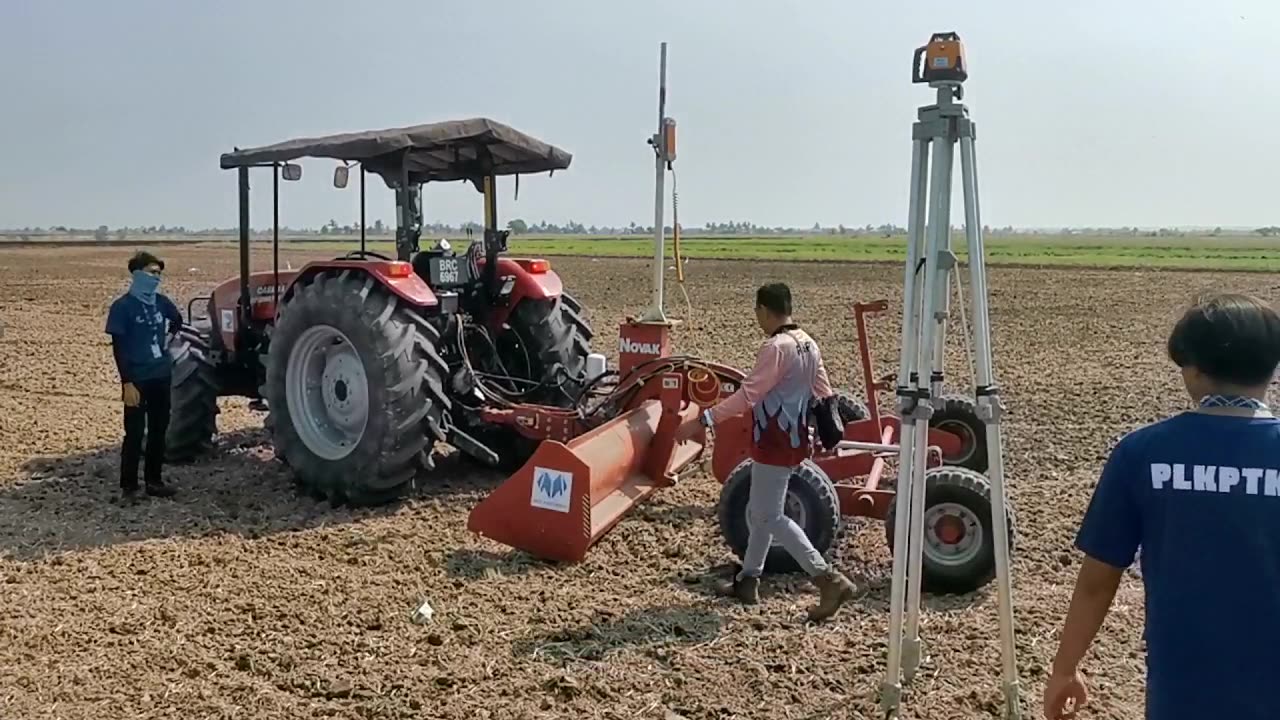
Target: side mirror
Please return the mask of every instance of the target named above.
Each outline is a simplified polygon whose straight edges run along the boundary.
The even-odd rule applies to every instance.
[[[333,179],[334,187],[340,189],[347,187],[349,176],[349,167],[342,165],[335,168]]]
[[[301,179],[302,175],[302,169],[300,165],[289,163],[285,163],[283,166],[282,176],[285,181],[296,181]]]

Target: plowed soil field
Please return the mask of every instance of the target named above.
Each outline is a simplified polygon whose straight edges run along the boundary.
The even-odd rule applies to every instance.
[[[119,388],[103,326],[108,304],[125,288],[127,249],[0,249],[0,718],[41,718],[417,718],[474,720],[508,718],[874,718],[886,644],[890,557],[880,523],[860,523],[846,541],[840,560],[865,591],[827,624],[805,625],[804,611],[817,597],[812,585],[790,576],[767,579],[762,604],[747,609],[713,596],[707,572],[731,559],[714,521],[718,483],[698,473],[638,508],[598,544],[583,564],[557,568],[470,535],[465,528],[468,509],[502,478],[447,458],[407,502],[372,510],[334,508],[298,494],[245,399],[223,398],[218,451],[198,464],[167,468],[178,498],[118,505]],[[1071,541],[1104,456],[1121,433],[1187,404],[1163,351],[1164,334],[1194,290],[1225,287],[1273,295],[1267,276],[998,268],[990,270],[997,374],[1008,395],[1006,464],[1018,522],[1014,564],[1018,662],[1027,716],[1038,716],[1040,692],[1079,560]],[[679,291],[669,292],[669,308],[685,320],[674,336],[679,350],[745,367],[760,339],[751,314],[754,286],[775,279],[792,284],[800,320],[819,341],[837,384],[861,392],[850,310],[853,301],[888,298],[892,309],[871,327],[879,375],[895,369],[902,271],[895,266],[693,261],[689,266],[690,314]],[[904,717],[942,719],[995,717],[1001,709],[995,605],[990,589],[966,597],[926,598],[924,626],[930,658],[904,699]],[[1126,580],[1086,668],[1093,682],[1092,717],[1139,717],[1143,692],[1142,603],[1138,578]],[[601,352],[616,356],[615,325],[646,303],[646,263],[564,258],[553,263],[587,308]],[[233,248],[160,247],[169,267],[162,290],[184,303],[237,270]],[[951,341],[952,376],[968,378],[959,333]],[[415,625],[409,616],[425,599],[435,611],[432,621]],[[281,258],[297,268],[309,254],[290,248]],[[270,267],[266,251],[254,253],[255,268]]]

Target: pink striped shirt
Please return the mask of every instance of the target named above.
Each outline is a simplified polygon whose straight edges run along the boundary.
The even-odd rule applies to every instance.
[[[750,411],[755,419],[753,438],[753,458],[763,463],[793,466],[809,455],[808,408],[811,400],[829,397],[833,392],[817,344],[803,330],[793,329],[773,335],[760,347],[755,365],[738,390],[710,410],[712,422],[717,423]]]

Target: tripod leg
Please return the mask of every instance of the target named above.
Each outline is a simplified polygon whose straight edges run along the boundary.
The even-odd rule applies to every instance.
[[[938,197],[937,217],[941,224],[938,230],[938,271],[935,275],[936,281],[931,283],[938,304],[935,309],[933,351],[929,378],[930,390],[936,406],[943,392],[947,328],[950,309],[950,280],[955,261],[952,249],[950,217],[951,193],[954,160],[953,149],[954,138],[949,137],[935,144],[939,147],[945,147],[945,168],[935,168],[935,177],[945,178],[945,193]],[[940,159],[935,154],[935,163]]]
[[[926,263],[927,289],[924,298],[920,375],[923,379],[928,371],[931,398],[941,379],[941,366],[936,363],[936,344],[945,332],[944,307],[948,292],[951,267],[954,257],[949,249],[950,219],[948,215],[954,148],[951,137],[940,137],[933,144],[933,156],[931,169],[929,222],[930,240]],[[927,468],[928,436],[928,420],[934,408],[930,407],[923,412],[924,420],[916,429],[915,454],[911,478],[911,522],[910,526],[907,607],[904,647],[904,675],[910,681],[923,658],[924,650],[919,631],[924,535],[924,507],[926,496],[925,472]]]
[[[1003,407],[994,379],[984,250],[978,201],[976,159],[972,123],[960,138],[962,179],[965,202],[966,234],[971,272],[972,312],[976,354],[976,392],[980,415],[985,423],[990,460],[987,474],[991,483],[993,543],[996,568],[1000,643],[1006,718],[1017,720],[1021,717],[1015,650],[1006,502],[1000,421]]]
[[[911,468],[915,457],[914,447],[917,404],[915,394],[918,384],[919,337],[923,319],[918,315],[919,298],[927,279],[920,274],[920,261],[923,256],[928,151],[930,142],[926,137],[913,140],[907,250],[904,285],[901,353],[897,386],[900,418],[898,499],[895,510],[894,545],[890,599],[890,613],[886,676],[882,686],[881,704],[886,717],[895,714],[901,697],[901,669],[903,605],[906,578]]]

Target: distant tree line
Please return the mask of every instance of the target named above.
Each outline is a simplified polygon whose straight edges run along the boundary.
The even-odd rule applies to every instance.
[[[890,237],[906,235],[906,228],[895,224],[848,226],[842,224],[828,227],[816,222],[808,228],[760,225],[747,221],[706,222],[700,226],[681,226],[681,232],[688,236],[756,237],[825,235],[851,237]],[[0,235],[28,239],[57,236],[91,236],[99,242],[149,236],[237,236],[239,231],[236,227],[191,229],[184,226],[159,225],[111,228],[104,224],[90,229],[58,225],[46,228],[28,227],[0,231]],[[1057,235],[1159,237],[1207,236],[1254,234],[1264,237],[1280,236],[1280,226],[1267,226],[1249,230],[1245,229],[1203,228],[1197,229],[1118,227],[1021,228],[984,226],[983,233],[988,236],[1040,234]],[[588,225],[572,220],[560,224],[543,220],[531,223],[521,217],[506,222],[506,228],[514,235],[650,236],[654,231],[654,227],[631,222],[624,226]],[[318,228],[280,227],[281,236],[359,236],[361,229],[359,223],[339,224],[334,218]],[[481,223],[469,222],[458,225],[430,222],[422,227],[422,237],[458,237],[482,231]],[[394,233],[394,227],[379,219],[368,226],[366,234],[385,237]],[[254,238],[270,237],[272,228],[258,228],[251,231]],[[673,227],[669,225],[664,228],[666,235],[673,234]],[[952,227],[954,233],[963,233],[963,226]]]

